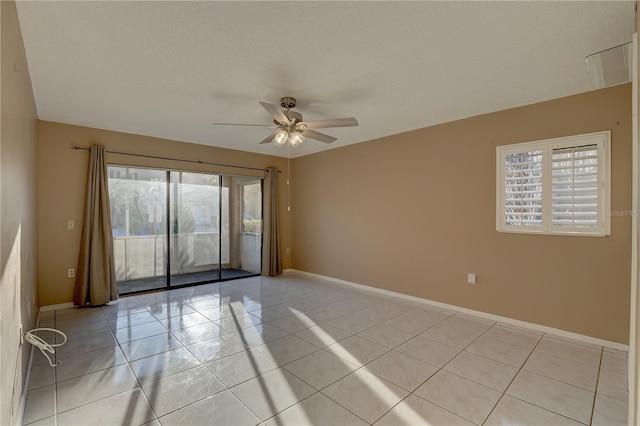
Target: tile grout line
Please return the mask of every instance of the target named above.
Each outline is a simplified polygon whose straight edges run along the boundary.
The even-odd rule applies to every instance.
[[[105,314],[104,316],[104,312],[101,308],[100,310],[108,327],[108,330],[111,334],[116,344],[113,346],[118,346],[124,355],[124,352],[122,349],[122,345],[116,337],[115,338],[114,330],[109,323],[108,319]],[[57,378],[58,377],[54,376],[54,412],[56,424],[57,424],[57,417],[58,413],[57,406]],[[137,377],[133,372],[131,368],[129,359],[125,356],[124,356],[125,362],[139,387],[142,392],[142,389],[139,381]],[[65,410],[68,411],[83,406],[87,405],[91,403],[106,399],[107,398],[124,392],[119,392],[99,399],[95,401],[92,401],[86,404],[82,404],[76,407],[71,408],[70,410]],[[54,326],[57,316],[54,312]],[[155,320],[159,322],[159,320],[152,313],[150,314],[154,316]],[[77,377],[85,376],[92,373],[88,373]],[[154,412],[152,408],[152,411],[157,420],[157,415],[155,415],[155,410]],[[141,324],[135,324],[138,325],[143,325],[148,323],[143,323]],[[146,306],[144,306],[147,312],[149,312]],[[93,352],[91,351],[87,351],[86,353]],[[119,315],[116,315],[116,319]],[[97,371],[103,371],[104,369]],[[181,342],[179,343],[183,346]],[[99,348],[95,350],[100,350]],[[126,314],[121,316],[128,315]],[[148,322],[150,323],[154,321]],[[106,369],[112,368],[110,367]],[[163,325],[162,323],[159,324]],[[145,397],[146,400],[146,394]]]
[[[123,354],[130,371],[133,375],[140,390],[154,415],[154,419],[150,420],[151,421],[155,420],[159,422],[160,416],[158,416],[140,382],[139,379],[131,367],[132,362],[170,352],[173,350],[183,348],[197,360],[200,365],[195,366],[174,374],[179,374],[185,371],[195,369],[201,366],[205,368],[204,363],[191,352],[180,340],[176,338],[170,330],[147,308],[150,305],[142,304],[149,313],[166,329],[168,334],[179,342],[180,346],[179,348],[172,349],[145,357],[134,360],[129,360],[122,348],[121,344],[114,334],[114,338]],[[223,385],[224,389],[212,395],[207,396],[184,406],[176,409],[162,415],[165,416],[184,408],[199,402],[203,400],[226,390],[229,390],[226,385],[219,380],[215,374],[210,373]],[[202,315],[198,310],[185,303],[179,303],[190,307]],[[163,378],[158,376],[157,380],[150,381],[149,383],[153,383],[161,380]],[[215,322],[207,318],[208,321],[217,325]],[[162,303],[171,303],[169,302],[159,302]],[[146,336],[150,338],[155,336]],[[128,344],[132,342],[124,342]],[[136,340],[142,340],[143,338]],[[170,375],[165,377],[172,376]]]
[[[465,350],[462,349],[450,360],[441,367],[437,369],[434,373],[427,378],[421,383],[412,391],[407,391],[409,392],[405,397],[400,399],[397,403],[392,406],[379,417],[371,424],[373,424],[389,413],[395,408],[403,402],[412,395],[421,399],[427,400],[414,393],[415,391],[423,385],[436,374],[440,371],[444,369],[444,367],[461,353]],[[446,317],[424,330],[423,332],[419,333],[407,341],[407,342],[412,340],[417,337],[422,335],[425,332],[446,320],[447,319],[453,317],[455,313]],[[389,353],[406,342],[404,342],[394,348],[390,349],[386,352],[375,359],[366,364],[359,368],[360,369],[364,368],[366,365],[370,364],[379,358]],[[447,409],[436,404],[431,401],[427,401],[436,406],[449,412],[458,417],[463,418],[463,417]],[[424,361],[398,351],[398,353],[402,353],[406,356],[429,365],[433,365]],[[387,380],[383,378],[378,376],[374,373],[367,370],[364,370],[369,372],[379,378],[379,379],[387,381]],[[390,381],[389,382],[402,389],[407,390],[400,386]],[[401,330],[397,328],[390,325],[388,325],[391,327],[399,330]],[[488,330],[487,328],[478,338]],[[459,349],[452,346],[451,347],[455,349]],[[412,310],[404,313],[412,312]],[[432,340],[425,336],[428,340]],[[440,342],[436,342],[436,343],[444,344]],[[404,315],[405,314],[401,314],[397,316]],[[326,396],[331,399],[327,394]],[[417,306],[415,309],[419,309]],[[377,323],[380,324],[385,324],[383,323]],[[404,329],[400,331],[405,331]],[[392,319],[398,316],[391,318]],[[476,338],[474,341],[478,339]]]
[[[130,369],[130,362],[127,357],[126,360],[127,358],[127,363],[129,366]],[[116,339],[115,339],[119,346],[121,347],[121,346],[120,342]],[[138,384],[139,386],[140,384],[138,380],[136,376],[136,380]],[[223,384],[225,387],[225,389],[229,389],[226,387],[227,386]],[[202,362],[199,364],[204,365]],[[289,335],[292,335],[292,333],[289,333]],[[113,334],[113,330],[111,330],[112,332]],[[157,414],[156,417],[157,419]],[[135,375],[134,376],[135,378]]]
[[[124,352],[120,342],[114,334],[114,338],[120,350],[123,354],[127,366],[130,372],[134,378],[141,393],[149,408],[153,414],[154,418],[145,423],[147,423],[155,420],[159,422],[158,418],[159,418],[149,399],[140,382],[138,377],[136,375],[131,366],[131,362]],[[150,314],[156,318],[149,310],[145,307]],[[161,322],[160,324],[164,326]]]
[[[592,369],[596,369],[596,382],[595,386],[593,390],[578,384],[570,383],[567,381],[559,378],[553,377],[548,373],[544,373],[536,371],[524,369],[525,372],[537,375],[538,376],[555,381],[583,390],[596,394],[597,387],[600,371],[600,360],[599,362],[599,366],[597,367],[587,364],[582,363],[578,361],[573,361],[573,364]],[[544,356],[564,362],[571,362],[572,360],[554,354],[541,351],[538,351],[538,354]]]
[[[591,411],[590,422],[590,426],[593,422],[593,418],[595,414],[595,407],[597,395],[599,381],[600,379],[600,374],[602,370],[602,364],[603,360],[604,348],[601,348],[600,355],[600,361],[598,366],[598,370],[596,378],[596,382],[593,397],[592,407]]]
[[[118,346],[123,353],[125,363],[120,365],[106,368],[89,373],[86,373],[76,377],[65,380],[65,381],[77,379],[99,371],[103,371],[126,364],[137,383],[137,378],[129,366],[129,362],[121,348],[120,344],[116,337],[102,308],[100,306],[100,311],[104,319],[107,324],[108,330],[111,334],[115,343],[117,344],[112,347]],[[118,392],[114,394],[103,397],[96,400],[81,404],[64,411],[67,412],[108,398],[125,392],[130,390],[125,390],[127,391]],[[57,382],[57,375],[55,380],[56,400],[55,410],[56,420],[56,426],[57,426],[58,411],[57,404],[57,392],[58,380]],[[109,349],[107,348],[100,348],[92,351],[81,352],[77,354],[72,354],[66,357],[67,358],[77,355],[94,352],[103,349]],[[57,322],[57,311],[54,316]]]
[[[497,406],[504,397],[507,391],[520,373],[522,369],[542,340],[544,333],[538,340],[535,345],[531,350],[529,354],[518,369],[518,371],[513,377],[509,383],[505,388],[497,402],[494,405],[482,423],[483,425],[495,410]]]
[[[365,367],[385,355],[393,351],[396,348],[389,348],[379,344],[370,340],[365,337],[358,335],[361,333],[379,325],[384,323],[378,321],[372,320],[368,318],[357,315],[357,312],[370,308],[371,306],[375,306],[378,304],[375,304],[368,307],[366,307],[358,311],[351,313],[360,318],[374,322],[375,324],[360,331],[342,340],[342,341],[355,336],[359,337],[367,341],[384,347],[387,350],[381,354],[377,357],[371,360],[367,363],[357,368],[346,375],[339,378],[316,392],[321,394],[325,397],[337,404],[358,418],[362,419],[365,423],[372,424],[376,422],[408,397],[408,396],[412,394],[409,390],[409,394],[403,398],[391,407],[379,417],[372,423],[370,423],[352,411],[347,407],[341,404],[330,396],[321,391],[326,389],[334,384],[350,375],[355,373],[359,370],[363,369],[376,377],[381,380],[387,381],[387,380],[366,369]],[[285,369],[287,371],[304,382],[310,386],[315,389],[314,387],[303,379]],[[326,350],[331,345],[339,343],[341,341],[336,341],[330,345],[327,345],[323,348],[318,349],[320,350]],[[404,314],[412,311],[414,309],[410,309],[409,311],[405,312],[393,317],[386,320],[385,321],[392,319]],[[332,353],[328,352],[346,363],[347,361]],[[407,390],[389,381],[392,384],[406,391]],[[297,359],[301,359],[312,354],[309,354]],[[341,330],[350,333],[352,332],[346,330],[341,329]],[[417,335],[409,339],[410,340],[418,336]],[[280,366],[280,368],[284,368],[284,366]],[[384,301],[380,302],[384,304]],[[290,361],[295,362],[296,360]],[[319,352],[316,351],[312,353]],[[280,413],[284,411],[283,409]]]
[[[393,348],[389,349],[378,357],[363,365],[357,369],[347,375],[353,374],[356,370],[362,369],[374,375],[380,379],[387,381],[387,380],[381,377],[370,371],[365,369],[366,365],[368,365],[372,363],[376,360],[389,353],[393,351],[398,347],[407,342],[412,340],[417,337],[422,335],[425,332],[439,324],[455,315],[458,312],[454,312],[454,313],[442,319],[436,323],[429,327],[423,331],[415,335],[410,339]],[[372,424],[378,421],[390,412],[396,407],[404,401],[410,396],[413,395],[419,398],[419,396],[414,394],[415,390],[419,388],[438,372],[444,368],[445,364],[437,370],[420,384],[412,391],[407,391],[409,392],[405,397],[400,399],[397,403],[393,405],[372,423]],[[386,322],[405,314],[406,314],[416,309],[420,309],[419,305],[410,310],[400,314],[387,319],[383,322],[377,322],[377,324],[368,328],[364,330],[360,331],[360,333],[381,324],[386,325],[397,330],[407,332],[406,330],[402,330],[398,328],[391,325],[385,324]],[[397,352],[402,354],[418,361],[423,362],[429,365],[433,365],[424,361],[403,353],[401,352]],[[463,418],[457,414],[450,411],[443,407],[437,406],[457,416]],[[339,402],[334,400],[329,396],[323,393],[323,394],[335,402],[342,406]],[[371,341],[365,337],[359,336],[359,333],[352,336],[358,336],[366,340]],[[407,390],[403,388],[394,383],[389,381],[389,382],[398,387],[406,391]],[[463,348],[449,362],[455,358],[458,354],[465,350]],[[342,380],[345,376],[333,382],[335,383],[340,380]],[[351,412],[348,408],[343,406],[346,409]],[[329,386],[327,386],[322,389],[325,389]],[[367,309],[367,307],[362,310]],[[367,319],[369,318],[361,317]],[[425,335],[424,337],[428,339]],[[440,343],[439,341],[435,343]],[[453,349],[458,349],[457,347]],[[357,314],[357,312],[353,314]],[[408,332],[412,334],[414,333]],[[485,333],[483,332],[481,335]],[[433,402],[427,401],[431,403]],[[360,416],[357,417],[361,418]],[[377,343],[378,342],[372,342]]]
[[[302,402],[303,401],[308,399],[317,394],[320,394],[329,399],[333,401],[334,400],[324,394],[319,390],[315,389],[312,385],[308,383],[301,378],[296,375],[285,368],[284,369],[284,365],[279,365],[276,360],[271,360],[276,363],[277,367],[269,371],[269,372],[274,371],[278,369],[282,369],[300,380],[314,390],[314,392],[305,398],[302,399],[295,402],[291,405],[279,411],[270,417],[262,421],[255,412],[249,408],[246,404],[233,393],[230,388],[227,388],[234,396],[237,399],[250,411],[260,420],[261,420],[258,424],[263,423],[278,416],[278,415],[282,413],[288,409]],[[325,348],[320,348],[316,347],[316,350],[312,352],[294,360],[288,363],[287,364],[291,363],[310,355],[318,352],[325,349],[328,346],[325,346]],[[276,328],[288,333],[287,336],[283,336],[282,338],[284,338],[288,336],[292,336],[296,337],[298,336],[293,336],[298,332],[303,331],[308,329],[312,327],[308,327],[302,330],[300,330],[295,333],[288,332],[288,331],[280,328],[272,324],[272,326],[276,327]],[[232,387],[238,386],[241,384],[254,379],[262,375],[266,374],[267,373],[262,373],[257,376],[236,384]],[[330,302],[329,304],[323,305],[310,309],[311,310],[319,308],[325,306],[329,306]],[[362,417],[358,416],[345,407],[342,407],[345,409],[350,412],[358,418]],[[320,323],[313,325],[316,326],[328,322],[328,321],[323,322],[321,321]],[[283,318],[295,315],[295,313],[292,313],[292,315],[288,315],[284,317],[281,317]],[[334,382],[332,383],[334,383],[347,376],[343,376],[345,377],[340,378]],[[247,351],[251,350],[251,349],[248,345],[247,347]],[[270,322],[276,321],[281,318],[277,318]],[[304,339],[300,339],[305,342],[308,343]],[[271,341],[271,342],[276,340],[280,340],[279,339],[275,339]],[[330,383],[329,385],[325,386],[325,388],[331,385]],[[268,344],[269,342],[265,342],[264,344]],[[254,371],[256,371],[257,372],[258,371],[254,369]],[[283,303],[287,303],[289,302],[285,302]],[[275,305],[273,306],[277,306],[279,305]]]
[[[363,369],[374,375],[381,380],[391,382],[394,386],[398,386],[392,381],[385,379],[366,369],[367,366],[384,356],[395,350],[403,344],[414,339],[419,336],[422,336],[426,339],[448,346],[451,345],[431,339],[429,336],[424,336],[424,333],[459,313],[458,311],[454,311],[454,313],[444,318],[421,332],[416,334],[410,333],[414,336],[402,343],[391,348],[385,346],[385,351],[381,354],[363,365],[350,372],[345,376],[341,377],[329,384],[325,386],[320,390],[316,390],[312,385],[311,387],[314,391],[309,395],[280,410],[270,417],[265,420],[273,419],[283,412],[296,405],[303,402],[319,393],[343,408],[348,412],[359,418],[362,418],[349,409],[322,392],[325,389],[329,387],[353,373]],[[481,385],[486,386],[473,380],[455,373],[450,372],[444,369],[457,358],[462,353],[466,351],[468,347],[482,337],[489,337],[485,334],[501,323],[498,321],[492,321],[489,327],[485,330],[462,349],[459,349],[458,352],[454,356],[414,389],[392,406],[373,422],[374,423],[378,421],[383,417],[395,409],[399,405],[412,395],[416,397],[427,401],[433,404],[433,403],[415,394],[415,391],[426,383],[436,374],[443,370],[454,375]],[[146,312],[150,312],[155,321],[159,322],[166,330],[167,334],[176,339],[180,345],[179,348],[186,349],[187,353],[191,354],[199,363],[195,366],[183,371],[188,371],[200,367],[204,367],[222,384],[223,388],[219,391],[211,395],[206,396],[191,403],[163,415],[167,415],[176,411],[181,410],[202,401],[203,400],[226,391],[230,391],[234,398],[240,401],[243,406],[253,413],[251,409],[231,391],[231,389],[225,384],[212,372],[206,367],[205,362],[202,361],[191,352],[180,340],[175,337],[172,331],[168,329],[166,325],[162,323],[158,317],[151,313],[147,304],[139,303],[145,308]],[[421,303],[406,311],[389,318],[382,322],[365,317],[364,317],[357,313],[385,303],[386,302],[392,301],[393,298],[387,298],[382,300],[376,300],[376,302],[357,311],[353,312],[344,312],[343,315],[337,318],[352,314],[360,318],[374,322],[375,324],[356,333],[351,334],[352,330],[347,332],[350,333],[350,337],[359,337],[367,341],[377,344],[380,344],[359,335],[362,333],[370,329],[379,325],[386,325],[397,330],[406,331],[384,323],[407,314],[421,307]],[[539,346],[547,333],[543,333],[538,339],[534,347],[529,352],[526,358],[522,363],[513,377],[489,412],[481,424],[486,422],[502,399],[519,374],[523,371],[529,372],[528,370],[524,370],[524,366]],[[294,333],[281,329],[272,323],[282,318],[277,318],[271,321],[264,321],[260,318],[261,323],[247,328],[256,327],[260,325],[264,325],[268,324],[287,333],[286,335],[281,337],[282,338],[289,336],[295,336],[296,333],[301,332],[315,326],[321,326],[322,324],[326,324],[336,319],[335,317],[327,321],[314,322],[313,326],[305,328]],[[601,345],[600,348],[600,356],[596,382],[596,389],[593,393],[593,400],[591,406],[591,421],[593,421],[593,416],[595,412],[595,401],[597,398],[597,391],[602,370],[604,351]],[[139,379],[134,372],[131,365],[133,361],[130,361],[128,357],[124,357],[130,373],[133,374],[135,382],[144,396],[145,400],[149,406],[155,417],[154,420],[159,421],[157,414],[149,402],[148,398],[142,387],[142,385]],[[308,307],[303,302],[310,296],[306,296],[294,299],[294,301],[302,301],[303,309],[297,313],[302,313],[324,307],[329,307],[333,304],[338,303],[335,301],[326,303],[325,302],[318,306]],[[58,384],[58,380],[57,367],[54,371],[54,420],[57,425],[58,411],[57,402],[58,394],[57,390]],[[108,325],[108,329],[115,341],[120,351],[124,354],[124,350],[122,349],[122,345],[115,336],[117,329],[112,329],[108,321],[104,311],[101,310],[104,318]],[[317,347],[313,352],[306,354],[287,363],[289,364],[319,351],[326,350],[329,345],[326,345],[322,347]],[[304,380],[286,369],[283,365],[279,365],[276,360],[276,368],[268,371],[268,372],[278,369],[282,369],[305,383],[309,384]],[[229,300],[230,295],[221,296],[223,294],[217,293],[218,298],[222,304],[229,304],[234,303]],[[175,302],[181,305],[192,307],[198,314],[203,315],[198,309],[194,308],[183,300],[176,299]],[[343,300],[357,300],[362,296],[366,297],[367,293],[351,295]],[[539,407],[539,408],[563,417],[570,418],[563,415],[539,406],[527,401],[523,402]],[[491,358],[486,357],[482,355],[474,354],[482,358],[513,367],[513,366]],[[254,349],[242,340],[241,340],[244,346],[243,352],[248,352]],[[328,289],[321,291],[310,292],[314,294],[330,294],[332,289]],[[285,307],[292,302],[285,301],[268,307],[284,306]],[[500,339],[495,339],[498,341],[525,349],[529,349],[518,345],[514,345],[513,343],[504,341]],[[442,407],[439,408],[451,413],[456,416],[461,417],[456,413]],[[283,290],[267,297],[283,294],[287,292]],[[207,317],[208,323],[212,323],[220,326],[219,324]],[[254,377],[234,385],[234,387],[253,379],[256,377]],[[237,354],[230,354],[223,357],[217,358],[215,359],[223,359]],[[403,353],[403,354],[421,362],[426,362],[418,358],[415,358]],[[54,326],[57,322],[57,311],[54,315]],[[161,354],[169,352],[173,349],[169,349],[159,353]],[[540,352],[554,357],[558,357],[554,354],[548,354],[545,352]],[[261,308],[257,308],[252,311],[246,311],[250,314],[254,311],[257,311]],[[160,354],[154,354],[139,359],[147,358]],[[135,340],[140,340],[149,337],[155,337],[153,336],[147,336]],[[455,330],[464,331],[462,328],[452,328]],[[101,398],[97,401],[113,396],[111,395],[106,397]],[[274,340],[269,341],[271,342],[264,342],[263,344],[267,345]],[[255,376],[258,377],[267,373],[262,373]],[[131,327],[138,325],[148,324],[146,323],[139,324],[135,324]],[[284,317],[285,318],[294,315],[293,313]],[[522,401],[522,399],[511,396],[513,398]],[[338,343],[342,340],[338,340],[333,343]],[[199,324],[191,326],[196,328]],[[191,328],[187,327],[185,328],[181,328],[180,330]],[[136,342],[133,340],[125,343]],[[240,286],[238,286],[239,290],[243,290]],[[232,283],[234,287],[237,283]],[[164,303],[165,302],[159,302],[155,304]],[[458,349],[458,348],[452,346],[452,348]],[[221,330],[226,331],[223,327]],[[515,332],[520,330],[514,329]],[[158,379],[153,381],[161,380],[161,378]],[[560,381],[561,383],[565,383],[564,381]],[[234,292],[230,294],[233,296]],[[408,389],[402,389],[405,391]],[[226,334],[231,334],[227,332]],[[96,349],[97,351],[101,349]],[[543,377],[547,376],[541,375]],[[259,422],[263,423],[264,421]]]
[[[372,374],[381,380],[387,381],[395,386],[400,388],[406,390],[400,386],[390,381],[376,375],[376,374],[365,369],[365,366],[372,363],[378,359],[394,350],[395,349],[384,348],[388,350],[379,356],[364,364],[351,372],[328,385],[317,392],[321,393],[321,394],[342,407],[357,417],[361,419],[366,423],[371,425],[378,421],[383,417],[396,406],[406,399],[411,393],[411,392],[405,397],[401,399],[389,409],[371,423],[364,419],[359,415],[355,413],[350,409],[323,392],[322,391],[359,370],[363,370]],[[349,337],[358,336],[355,334]],[[361,338],[368,340],[362,337]],[[343,358],[337,357],[341,359]]]
[[[372,423],[370,423],[366,420],[361,417],[348,408],[336,401],[328,395],[322,392],[322,390],[326,389],[336,383],[348,376],[362,369],[374,375],[375,374],[365,369],[366,365],[370,364],[376,360],[391,352],[394,348],[385,347],[386,351],[378,356],[367,363],[357,368],[346,375],[337,379],[321,389],[315,391],[317,392],[304,399],[307,399],[314,395],[318,393],[332,401],[344,409],[358,418],[363,420],[366,424],[372,424],[374,423],[384,416],[396,406],[406,399],[406,397],[402,399],[392,406],[389,410],[385,412]],[[380,345],[376,342],[375,342],[364,337],[359,334],[374,327],[383,323],[376,320],[372,320],[363,316],[357,313],[383,303],[389,299],[386,299],[379,302],[363,308],[358,310],[354,312],[347,312],[339,317],[326,321],[322,321],[318,324],[315,325],[317,326],[320,324],[327,324],[332,321],[336,319],[341,318],[347,315],[355,315],[360,318],[374,322],[375,324],[349,336],[341,340],[345,340],[351,337],[357,336],[369,342]],[[315,388],[301,378],[294,374],[290,372],[292,374],[297,377],[305,383],[315,389]],[[327,353],[331,354],[344,362],[347,361],[335,355],[330,352]],[[402,313],[387,319],[386,321],[397,317],[405,313]],[[331,345],[327,345],[323,348],[318,349],[327,351],[325,350]],[[348,333],[351,333],[351,331],[340,329]],[[340,342],[341,341],[335,341],[332,345]],[[328,304],[321,306],[330,306]],[[284,412],[286,410],[282,410],[280,413]],[[354,299],[358,296],[353,296]],[[284,368],[284,365],[279,367]],[[304,357],[298,358],[300,359],[305,358]],[[279,413],[278,414],[272,417],[276,417]],[[296,403],[291,406],[298,404]],[[295,360],[290,362],[295,362]],[[378,378],[383,380],[383,378]],[[409,395],[412,393],[410,391]],[[304,356],[311,355],[309,354]],[[315,351],[315,353],[319,351]],[[300,403],[301,401],[297,402]]]
[[[180,343],[183,347],[189,353],[199,362],[201,366],[207,369],[222,385],[224,389],[212,395],[209,395],[196,401],[194,401],[182,407],[180,407],[170,412],[163,415],[163,417],[170,414],[178,411],[187,407],[191,406],[208,398],[226,391],[229,391],[233,397],[237,400],[250,412],[259,420],[258,424],[262,423],[262,421],[258,415],[239,398],[237,396],[231,389],[231,388],[239,385],[253,379],[266,373],[259,374],[258,376],[245,380],[239,383],[237,383],[233,386],[229,387],[217,376],[206,367],[206,363],[202,361],[185,345],[180,341]],[[248,352],[252,349],[241,339],[239,339],[243,344],[245,348],[244,352]],[[207,319],[221,328],[221,330],[224,330],[226,334],[231,334],[214,321],[207,318]],[[238,354],[236,353],[215,359],[217,360],[236,355]],[[197,312],[201,314],[198,309],[188,305]],[[159,421],[159,417],[156,416],[156,420]],[[276,369],[281,367],[279,365]],[[288,335],[292,335],[290,332]],[[273,371],[272,369],[268,372]],[[210,361],[214,362],[215,360]],[[274,416],[278,414],[276,413]],[[238,352],[239,353],[243,352]]]
[[[489,327],[471,342],[462,349],[454,356],[441,367],[432,375],[415,389],[412,394],[427,382],[440,371],[444,371],[470,381],[486,387],[489,387],[468,378],[460,376],[445,369],[446,366],[448,365],[462,353],[470,346],[483,336],[497,324],[494,320],[493,324]],[[475,424],[471,419],[466,418],[461,415],[441,406],[434,402],[421,397],[415,393],[415,396],[431,403],[453,414],[470,422]],[[492,409],[485,419],[486,420],[493,410],[501,398],[500,397],[494,405]],[[442,320],[443,321],[454,316],[455,313],[450,316]],[[426,330],[426,331],[434,327],[435,325]],[[489,357],[485,359],[490,359]],[[429,338],[425,336],[425,338]]]
[[[134,360],[130,361],[128,357],[124,356],[125,363],[129,368],[130,371],[133,375],[139,388],[144,395],[148,403],[148,400],[146,394],[142,388],[141,384],[140,384],[139,380],[133,371],[130,365],[132,361],[138,361],[139,359]],[[201,361],[178,339],[179,343],[180,343],[181,347],[188,351],[196,359],[197,359],[200,365],[188,369],[183,371],[186,371],[197,368],[202,365],[205,369],[204,363]],[[67,411],[96,402],[102,400],[106,399],[112,396],[120,394],[131,390],[126,390],[128,391],[118,392],[118,393],[101,398],[95,401],[92,401],[86,404],[82,404]],[[109,325],[109,330],[114,338],[116,345],[114,346],[118,346],[124,355],[124,350],[122,350],[122,345],[119,341],[115,336],[113,328]],[[205,399],[211,396],[215,395],[216,394],[209,395],[203,398],[186,405],[185,407],[181,407],[170,412],[174,412],[182,408],[192,405]],[[146,357],[140,358],[141,359],[149,358],[150,357],[164,353],[170,352],[171,350],[161,352],[158,354],[150,355]],[[154,421],[155,420],[159,419],[150,403],[149,405],[155,417]],[[224,387],[224,389],[216,393],[219,393],[225,390],[231,390],[225,384],[221,382]],[[154,321],[139,324],[135,324],[130,327],[133,327],[138,325],[142,325],[151,323]],[[130,343],[137,340],[141,340],[148,337],[156,337],[154,336],[148,336],[143,338],[134,340],[129,342],[124,343]],[[167,329],[167,333],[172,335],[175,338],[172,333]],[[105,322],[109,323],[105,315]],[[208,321],[215,324],[215,322],[208,319]],[[154,316],[155,320],[159,322],[159,320]],[[211,374],[219,380],[215,374]],[[153,381],[157,381],[162,378],[158,378],[158,380]],[[114,367],[110,367],[106,369],[112,368]],[[97,371],[103,371],[104,369]],[[118,315],[121,316],[126,316],[124,315]],[[91,352],[90,350],[86,353]],[[232,354],[228,356],[235,355]],[[92,373],[87,373],[86,375]],[[81,375],[77,377],[82,377]],[[170,413],[166,413],[166,415]],[[162,323],[159,324],[163,325]],[[104,316],[104,311],[103,314]],[[99,350],[101,349],[96,349]],[[120,364],[123,365],[125,364]],[[178,374],[180,373],[175,373]]]
[[[108,328],[108,330],[111,334],[116,344],[113,347],[117,346],[123,355],[125,362],[122,364],[105,368],[88,373],[67,380],[72,380],[95,373],[95,372],[108,370],[113,368],[125,365],[127,366],[129,371],[138,385],[134,388],[115,393],[84,404],[82,404],[65,411],[66,412],[94,403],[98,402],[123,393],[139,388],[142,393],[145,400],[149,405],[149,407],[154,415],[154,419],[148,421],[158,420],[158,418],[146,395],[143,390],[141,385],[131,366],[131,362],[125,354],[125,352],[122,348],[122,344],[117,338],[115,333],[118,328],[112,328],[107,317],[102,309],[100,309]],[[149,312],[155,319],[155,320],[143,323],[130,325],[127,328],[153,323],[155,321],[164,326],[144,305],[146,312]],[[100,348],[92,351],[82,352],[77,355],[93,352],[109,348]],[[116,315],[116,319],[121,316],[130,316],[136,314],[132,314]],[[152,336],[147,336],[137,340],[140,340],[149,337],[155,337],[156,335]],[[136,340],[124,342],[125,343],[130,343]],[[150,356],[139,359],[142,359],[150,357],[155,355],[148,355]],[[72,354],[68,357],[74,356]],[[166,333],[169,333],[168,329]],[[57,386],[57,379],[56,384]]]
[[[515,396],[509,395],[511,397],[525,403],[539,408],[570,420],[585,425],[581,421],[577,420],[547,408],[539,405],[530,401],[525,400]],[[531,374],[566,385],[580,389],[585,391],[594,393],[595,398],[595,392],[580,387],[557,379],[547,377],[537,373],[526,370],[520,368],[519,372],[524,371]],[[544,333],[541,337],[539,343],[541,342],[543,337],[547,336],[548,333]],[[539,345],[537,343],[536,346],[532,351],[530,355],[531,356],[537,347]],[[543,354],[551,355],[545,352],[539,352]],[[550,339],[554,337],[553,335],[549,335]],[[591,405],[592,411],[595,405]],[[522,367],[524,366],[525,362]]]
[[[57,396],[57,392],[58,384],[57,375],[58,365],[57,367],[58,359],[58,354],[56,350],[54,354],[54,358],[56,365],[54,368],[54,389],[53,387],[54,393],[54,425],[57,426],[58,424],[58,417]],[[56,311],[54,311],[54,329],[57,325],[57,316],[58,316]]]

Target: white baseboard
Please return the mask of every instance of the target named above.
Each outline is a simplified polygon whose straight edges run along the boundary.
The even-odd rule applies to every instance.
[[[48,305],[40,307],[40,312],[45,312],[63,309],[76,307],[75,306],[73,302],[67,302],[65,303],[58,304],[52,305]]]
[[[427,304],[437,307],[448,309],[515,326],[526,328],[560,337],[574,340],[585,343],[623,351],[629,351],[628,345],[623,344],[555,328],[483,312],[418,297],[396,292],[390,290],[382,289],[322,275],[294,269],[287,269],[282,272],[289,274],[296,273],[356,288]]]

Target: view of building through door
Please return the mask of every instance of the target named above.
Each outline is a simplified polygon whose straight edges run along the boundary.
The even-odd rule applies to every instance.
[[[249,271],[259,275],[261,271],[262,224],[262,180],[251,177],[232,176],[223,178],[223,189],[228,188],[230,192],[232,201],[227,210],[223,210],[222,220],[226,220],[225,211],[230,216],[239,219],[232,221],[229,241],[230,247],[229,263],[222,263],[222,278],[237,276],[237,271]]]
[[[117,282],[120,294],[204,283],[259,274],[261,269],[262,223],[262,179],[254,177],[235,176],[115,166],[109,166],[109,186]]]
[[[228,208],[229,190],[220,186],[221,177],[217,175],[172,171],[170,175],[169,193],[170,207],[169,212],[170,222],[169,231],[171,236],[169,249],[170,265],[170,286],[175,286],[219,279],[220,265],[228,261],[229,255],[228,232],[230,219],[227,215],[221,223],[221,212]]]

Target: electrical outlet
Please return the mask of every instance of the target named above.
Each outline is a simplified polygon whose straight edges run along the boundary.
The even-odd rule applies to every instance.
[[[75,276],[75,269],[71,269],[73,268],[69,269],[68,270],[68,278],[74,278]]]
[[[285,250],[285,252],[288,256],[291,252],[290,247],[289,249],[288,246]]]
[[[75,224],[73,220],[68,220],[67,227],[68,225],[68,230],[74,230],[75,228]]]
[[[476,283],[476,274],[474,273],[468,273],[468,278],[467,280],[468,284],[472,284],[475,285]]]

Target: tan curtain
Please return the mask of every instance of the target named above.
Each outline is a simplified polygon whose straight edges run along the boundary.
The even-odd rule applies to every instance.
[[[276,276],[282,272],[280,253],[279,223],[278,206],[278,191],[277,170],[271,167],[266,169],[264,184],[264,210],[263,214],[264,220],[263,234],[262,271],[262,276]]]
[[[87,180],[84,218],[79,259],[74,298],[74,304],[80,306],[90,305],[95,306],[105,304],[118,298],[115,275],[112,233],[109,200],[107,167],[104,147],[94,145],[90,149],[90,163]]]

